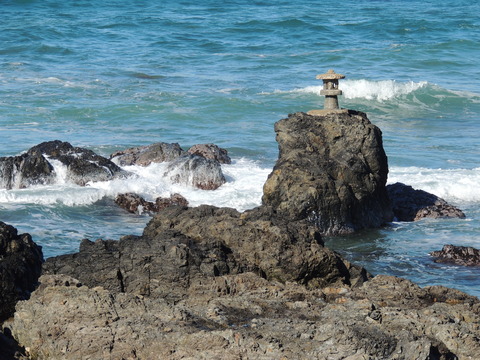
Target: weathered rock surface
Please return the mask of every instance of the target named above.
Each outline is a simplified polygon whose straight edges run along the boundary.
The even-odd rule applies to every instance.
[[[205,158],[215,160],[222,164],[231,164],[231,159],[228,155],[227,150],[221,148],[214,144],[197,144],[188,149],[188,153],[205,157]]]
[[[133,165],[146,166],[152,163],[158,163],[171,161],[185,154],[185,152],[178,143],[170,143],[158,142],[150,145],[132,148],[116,152],[110,155],[110,159],[121,166]]]
[[[42,249],[34,243],[29,234],[18,234],[16,229],[13,226],[0,222],[0,323],[13,315],[17,301],[27,299],[35,288],[40,275],[43,259]]]
[[[219,162],[215,160],[204,158],[203,156],[193,155],[184,155],[169,163],[163,176],[170,178],[171,182],[192,186],[204,190],[214,190],[218,188],[226,182]]]
[[[33,294],[30,300],[18,304],[14,320],[9,326],[17,339],[29,349],[31,355],[38,359],[226,359],[333,359],[420,360],[443,359],[475,360],[480,352],[479,336],[480,308],[478,299],[453,290],[441,287],[420,288],[407,280],[384,276],[378,276],[359,287],[352,288],[343,286],[312,290],[292,282],[282,283],[264,279],[253,273],[212,277],[190,283],[184,297],[174,302],[126,293],[114,293],[103,288],[82,286],[75,279],[62,275],[43,275],[40,280],[42,284]]]
[[[459,246],[451,245],[444,245],[442,250],[429,253],[432,257],[436,257],[435,262],[440,263],[451,263],[463,266],[480,266],[480,250],[472,247]]]
[[[204,278],[252,271],[272,280],[295,281],[313,288],[335,283],[357,285],[368,279],[365,270],[346,262],[336,253],[324,247],[317,232],[304,221],[288,222],[272,216],[268,209],[260,208],[242,214],[233,209],[205,206],[195,208],[171,207],[165,209],[151,220],[141,237],[128,236],[116,241],[98,240],[94,242],[87,240],[82,241],[79,253],[48,258],[44,266],[44,274],[65,274],[76,278],[87,286],[101,286],[113,292],[124,292],[166,298],[181,298],[191,284]]]
[[[148,201],[139,195],[134,193],[123,193],[125,194],[120,194],[115,197],[114,202],[118,205],[126,210],[131,213],[135,213],[139,214],[146,213],[155,213],[160,211],[169,206],[179,205],[182,206],[188,206],[188,202],[185,197],[179,194],[172,194],[169,198],[159,197],[153,202]]]
[[[396,184],[387,185],[387,191],[392,203],[395,218],[399,221],[416,221],[422,218],[464,218],[465,214],[459,209],[449,204],[444,200],[435,195],[422,190],[415,190],[410,186],[400,183],[394,183]]]
[[[279,145],[279,159],[264,186],[263,204],[270,206],[282,216],[291,219],[307,219],[319,227],[321,232],[328,235],[348,233],[364,228],[378,227],[394,219],[385,186],[388,172],[387,158],[383,149],[381,131],[369,121],[364,113],[349,110],[348,113],[330,114],[323,116],[313,116],[303,113],[292,114],[275,124],[276,139]]]

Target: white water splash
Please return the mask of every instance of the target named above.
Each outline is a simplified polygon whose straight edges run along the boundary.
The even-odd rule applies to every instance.
[[[478,185],[480,182],[480,168],[468,169],[434,169],[415,167],[391,167],[388,179],[389,184],[400,182],[411,186],[416,189],[420,189],[434,194],[448,201],[463,204],[480,203],[480,188]]]
[[[130,166],[123,168],[135,174],[131,178],[99,182],[91,182],[83,187],[65,181],[64,165],[52,162],[57,174],[57,184],[45,186],[34,186],[26,189],[0,190],[0,204],[33,204],[50,205],[61,204],[69,206],[89,205],[98,201],[105,197],[113,198],[120,193],[133,192],[142,196],[147,200],[151,201],[158,197],[167,197],[174,193],[178,193],[186,197],[192,207],[204,204],[231,207],[241,211],[260,205],[263,192],[263,185],[272,169],[260,167],[256,162],[242,158],[235,160],[229,165],[223,164],[222,169],[228,182],[216,190],[203,190],[180,184],[172,184],[168,177],[163,177],[167,163],[153,164],[146,167]]]
[[[415,82],[411,81],[407,82],[398,82],[394,80],[371,81],[363,79],[359,80],[342,80],[340,86],[345,99],[361,99],[381,101],[389,100],[399,96],[411,93],[428,85],[427,81]],[[286,92],[295,93],[307,93],[318,95],[320,96],[320,92],[323,88],[322,84],[293,90]],[[276,93],[283,93],[280,91],[276,91]]]

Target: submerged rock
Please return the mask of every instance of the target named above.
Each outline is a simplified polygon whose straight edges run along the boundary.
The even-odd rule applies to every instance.
[[[465,214],[459,209],[449,204],[444,200],[435,195],[422,190],[415,190],[410,186],[400,183],[396,183],[387,186],[387,191],[392,203],[395,218],[399,221],[416,221],[425,218],[465,218]]]
[[[192,186],[204,190],[214,190],[218,188],[226,182],[219,162],[211,159],[207,159],[202,156],[194,155],[185,155],[169,163],[165,172],[164,176],[169,178],[174,183],[182,184]]]
[[[442,249],[443,250],[431,252],[430,255],[436,258],[434,261],[438,263],[451,263],[463,266],[480,266],[480,250],[472,247],[468,247],[451,245],[444,245]]]
[[[222,164],[231,164],[231,159],[228,155],[227,150],[221,148],[214,144],[197,144],[188,149],[188,153],[195,155],[203,156],[205,158],[215,160]]]
[[[385,186],[388,172],[387,158],[382,145],[382,135],[380,130],[370,122],[364,113],[349,110],[343,113],[333,113],[322,116],[314,116],[303,113],[292,114],[275,124],[276,139],[279,145],[279,159],[264,185],[262,203],[271,207],[280,215],[290,219],[307,219],[318,227],[322,233],[332,235],[352,232],[364,228],[378,227],[394,219]]]
[[[133,165],[146,166],[150,165],[152,163],[158,163],[172,161],[185,154],[185,152],[178,143],[166,143],[160,142],[149,145],[131,148],[113,153],[109,158],[121,166]]]
[[[115,199],[115,203],[129,212],[134,213],[141,214],[145,212],[150,213],[155,213],[160,211],[169,206],[179,205],[182,206],[188,206],[188,201],[182,195],[178,194],[172,194],[169,198],[159,197],[153,202],[148,201],[139,195],[132,193],[118,194]]]
[[[41,272],[43,257],[41,248],[35,244],[29,234],[18,234],[17,229],[0,221],[0,323],[13,315],[16,303],[20,300],[24,300],[29,298],[30,294],[35,288]]]

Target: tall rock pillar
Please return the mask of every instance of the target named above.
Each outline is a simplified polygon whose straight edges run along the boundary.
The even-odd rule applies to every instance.
[[[387,157],[383,148],[381,131],[369,121],[365,113],[349,110],[341,112],[327,112],[322,115],[311,115],[304,113],[295,113],[275,124],[276,139],[279,146],[279,158],[264,186],[263,205],[271,206],[279,215],[295,220],[306,219],[317,225],[321,233],[330,235],[350,233],[360,229],[377,227],[392,220],[393,216],[386,189],[388,170]]]

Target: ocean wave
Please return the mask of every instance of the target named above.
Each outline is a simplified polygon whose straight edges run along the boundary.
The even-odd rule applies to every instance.
[[[395,99],[399,99],[408,95],[427,95],[437,98],[441,98],[445,96],[467,98],[474,102],[480,100],[480,95],[472,92],[451,90],[426,81],[413,82],[413,81],[402,82],[394,80],[383,80],[375,81],[363,79],[357,80],[342,80],[339,86],[343,93],[343,99],[348,100],[362,99],[383,102]],[[320,96],[320,92],[323,88],[322,84],[284,91],[275,90],[273,94],[312,94]]]
[[[342,81],[340,87],[343,92],[344,99],[361,99],[381,101],[389,100],[400,96],[414,92],[419,89],[431,86],[427,81],[413,82],[414,81],[404,82],[398,82],[394,80],[387,80],[373,81],[362,79],[358,80],[348,80]],[[322,84],[288,91],[295,93],[302,93],[320,95],[320,92],[323,88]]]
[[[477,186],[480,181],[480,168],[466,169],[434,169],[418,167],[391,167],[389,172],[388,183],[390,184],[400,182],[411,186],[416,189],[420,189],[434,194],[448,201],[458,204],[469,204],[480,203],[480,188]]]

